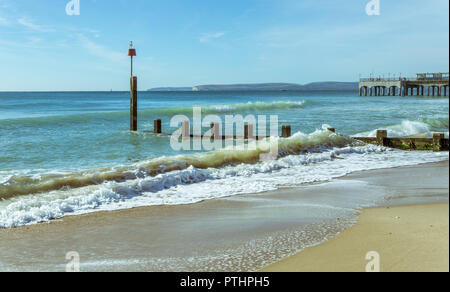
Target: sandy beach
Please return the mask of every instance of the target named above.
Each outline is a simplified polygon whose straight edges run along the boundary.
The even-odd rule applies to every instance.
[[[335,238],[319,246],[310,248],[296,255],[263,269],[264,272],[364,272],[369,261],[365,258],[368,251],[374,251],[378,253],[380,258],[380,272],[449,272],[449,204],[433,204],[431,205],[421,205],[377,208],[364,210],[356,226],[346,230]]]
[[[71,216],[43,224],[0,230],[0,271],[64,271],[67,263],[65,255],[74,250],[80,254],[82,271],[255,271],[268,267],[264,271],[364,271],[366,263],[365,256],[368,251],[379,251],[381,258],[381,271],[435,271],[448,270],[448,179],[449,165],[447,161],[416,166],[360,172],[325,183],[308,185],[259,194],[236,196],[189,205],[147,207],[118,211],[93,213],[81,216]],[[367,206],[380,205],[386,207],[364,210],[357,225],[351,228],[358,218],[359,212],[349,207],[354,200],[363,200]],[[331,202],[334,204],[317,213],[317,204],[325,205]],[[309,248],[335,236],[345,229],[339,236],[316,247]],[[382,195],[383,201],[372,200]],[[274,265],[283,258],[288,259]],[[398,207],[411,204],[415,206]],[[288,258],[300,251],[298,255]]]

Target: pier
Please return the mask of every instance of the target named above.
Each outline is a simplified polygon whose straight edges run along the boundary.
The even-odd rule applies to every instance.
[[[359,85],[359,96],[402,96],[404,97],[409,96],[430,96],[435,97],[448,96],[449,92],[449,73],[418,73],[416,78],[389,78],[361,78]]]

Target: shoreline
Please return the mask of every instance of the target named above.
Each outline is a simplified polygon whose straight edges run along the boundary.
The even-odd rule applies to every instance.
[[[0,240],[4,249],[0,250],[0,270],[37,271],[64,271],[66,262],[64,257],[68,251],[78,251],[82,258],[82,271],[254,271],[262,269],[302,250],[307,251],[309,246],[321,246],[333,241],[332,239],[320,244],[325,239],[332,238],[355,224],[359,212],[346,204],[360,198],[362,191],[368,206],[377,205],[371,199],[382,194],[387,196],[384,205],[391,206],[417,204],[448,203],[448,161],[396,168],[361,171],[328,182],[257,194],[241,195],[205,201],[192,205],[154,206],[69,216],[51,222],[0,230]],[[325,207],[324,212],[315,213],[316,203],[331,202],[336,206],[332,208]]]
[[[372,255],[366,258],[370,252],[376,252],[375,256],[379,257],[379,272],[449,272],[449,203],[430,204],[410,205],[391,207],[383,207],[364,209],[356,225],[343,231],[334,238],[320,245],[308,248],[292,256],[264,268],[260,272],[365,272]]]
[[[265,191],[258,193],[249,193],[233,195],[226,197],[207,199],[194,203],[170,205],[157,205],[143,206],[121,209],[96,211],[80,214],[70,214],[63,217],[43,222],[9,228],[0,228],[0,231],[5,230],[13,230],[28,229],[34,226],[58,224],[68,220],[75,220],[86,217],[86,218],[110,214],[115,213],[127,212],[143,210],[151,208],[165,208],[189,206],[199,204],[236,198],[250,196],[270,194],[278,192],[291,191],[304,187],[322,185],[338,180],[343,180],[352,179],[356,177],[363,177],[367,174],[373,172],[380,172],[392,170],[413,168],[420,167],[424,167],[430,165],[450,164],[450,159],[437,162],[427,162],[414,165],[402,166],[398,166],[386,168],[363,170],[350,173],[341,177],[337,177],[330,180],[316,182],[306,183],[298,186],[282,188],[272,191]],[[408,207],[408,204],[403,205]]]

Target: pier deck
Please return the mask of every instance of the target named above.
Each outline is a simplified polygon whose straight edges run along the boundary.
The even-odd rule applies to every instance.
[[[434,96],[440,97],[449,95],[449,73],[419,73],[416,78],[360,78],[359,91],[360,96]]]

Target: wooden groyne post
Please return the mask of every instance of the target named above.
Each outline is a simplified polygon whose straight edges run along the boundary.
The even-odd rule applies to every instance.
[[[154,133],[157,134],[161,134],[162,132],[162,120],[160,119],[156,119],[158,120],[154,120]]]
[[[211,129],[212,135],[212,139],[221,139],[220,131],[221,129],[221,124],[219,123],[211,123]]]
[[[137,77],[133,76],[132,78],[131,76],[130,95],[130,131],[137,131],[138,126],[137,123],[137,97],[138,99],[137,92]]]
[[[292,132],[291,131],[291,126],[287,125],[283,126],[282,127],[282,138],[287,138],[291,137]]]
[[[248,124],[244,126],[244,139],[255,139],[254,129],[255,129],[254,125],[252,124]]]
[[[376,141],[378,145],[383,146],[388,146],[387,143],[388,145],[387,139],[388,135],[387,130],[378,130],[377,133]]]
[[[449,139],[444,137],[446,136],[441,133],[437,133],[433,135],[433,138],[414,138],[408,137],[392,138],[388,138],[386,130],[377,130],[377,138],[367,137],[354,137],[355,140],[361,141],[365,143],[404,150],[412,150],[435,151],[449,151]]]
[[[445,142],[445,135],[441,133],[435,133],[433,136],[433,150],[436,152],[443,151],[444,147],[446,143]],[[448,146],[448,141],[447,143],[447,148]]]

